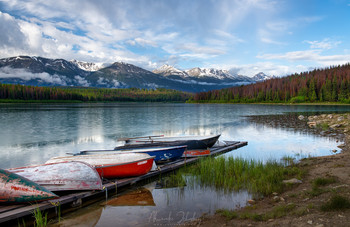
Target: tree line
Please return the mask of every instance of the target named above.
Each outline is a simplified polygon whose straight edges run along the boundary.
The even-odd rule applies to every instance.
[[[88,102],[99,101],[142,102],[185,102],[192,94],[179,91],[159,88],[155,89],[144,89],[132,88],[120,89],[98,88],[72,88],[50,87],[27,86],[15,84],[0,84],[0,99],[5,100],[24,100],[28,101],[37,100],[72,101],[77,101]]]
[[[242,103],[291,103],[314,102],[335,102],[350,103],[350,63],[344,65],[334,66],[301,73],[296,73],[286,77],[276,78],[253,84],[237,87],[228,88],[219,90],[214,90],[195,94],[193,98],[190,99],[190,102],[219,102]]]

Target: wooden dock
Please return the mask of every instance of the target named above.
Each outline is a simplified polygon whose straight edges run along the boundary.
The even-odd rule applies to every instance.
[[[24,204],[18,205],[0,205],[0,222],[1,226],[17,226],[22,225],[22,220],[26,222],[26,225],[32,225],[34,210],[38,208],[43,212],[48,213],[48,219],[54,219],[60,215],[80,208],[91,204],[102,199],[116,194],[119,190],[127,188],[137,183],[143,183],[155,177],[175,170],[187,165],[197,162],[200,158],[185,158],[161,165],[158,165],[158,170],[149,172],[148,174],[142,176],[129,178],[110,180],[104,180],[104,190],[100,191],[87,191],[68,194],[60,196],[60,198],[42,202],[31,205]],[[210,148],[211,152],[210,156],[215,156],[247,145],[247,142],[231,141],[225,141],[226,145]],[[61,214],[58,213],[60,209]]]

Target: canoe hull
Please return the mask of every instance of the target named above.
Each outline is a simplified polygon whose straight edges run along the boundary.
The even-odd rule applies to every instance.
[[[17,174],[1,169],[0,170],[0,203],[28,203],[37,202],[45,200],[57,198],[58,196],[51,192],[45,188]]]
[[[46,188],[51,191],[83,190],[102,190],[103,185],[100,177],[97,171],[93,167],[86,163],[77,161],[69,161],[71,162],[66,162],[46,164],[33,166],[24,167],[8,169],[8,171],[15,173],[28,179]]]
[[[141,153],[122,153],[120,152],[118,153],[83,155],[56,157],[50,159],[45,163],[56,163],[68,161],[78,161],[85,162],[89,164],[94,167],[101,177],[106,178],[115,178],[124,177],[139,176],[147,173],[151,170],[153,163],[154,157],[147,154]]]
[[[193,157],[201,157],[210,155],[210,150],[208,149],[206,150],[189,150],[185,151],[183,155],[181,156],[186,158]]]
[[[211,147],[216,143],[220,136],[221,135],[215,135],[217,136],[197,137],[164,137],[148,139],[138,140],[130,140],[126,141],[125,145],[116,147],[113,149],[118,150],[137,149],[151,147],[177,146],[187,146],[187,150],[203,150],[207,149]]]
[[[153,163],[153,158],[149,159],[147,159],[139,161],[128,163],[118,164],[114,165],[96,166],[95,167],[97,171],[102,178],[120,178],[127,177],[140,176],[146,174],[151,170]]]

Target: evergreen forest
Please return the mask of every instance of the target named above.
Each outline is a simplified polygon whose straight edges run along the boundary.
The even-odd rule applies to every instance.
[[[350,63],[340,66],[335,66],[322,69],[316,69],[312,71],[295,74],[286,77],[276,78],[253,84],[237,87],[228,88],[224,89],[198,93],[188,101],[190,102],[239,103],[296,103],[331,102],[350,103]]]
[[[114,102],[118,101],[123,102],[185,102],[192,94],[179,91],[159,88],[155,89],[142,89],[134,88],[120,89],[98,88],[76,88],[46,87],[30,86],[10,84],[0,84],[0,100],[4,102],[33,101],[58,101],[56,102],[64,101],[69,102],[73,101],[88,102],[100,101],[106,102],[110,101]]]

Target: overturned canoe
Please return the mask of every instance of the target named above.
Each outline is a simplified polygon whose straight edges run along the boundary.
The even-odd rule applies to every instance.
[[[181,158],[187,147],[188,146],[175,146],[173,147],[151,147],[135,149],[125,149],[120,151],[112,150],[90,150],[82,151],[77,154],[82,155],[104,154],[111,154],[116,153],[114,154],[129,153],[145,153],[155,157],[154,161],[157,163],[165,162],[175,160],[179,158]]]
[[[154,157],[147,154],[141,153],[119,153],[115,154],[106,154],[84,155],[57,157],[52,158],[45,163],[57,163],[67,161],[80,161],[85,162],[93,166],[97,171],[101,177],[106,178],[112,178],[127,177],[138,176],[143,175],[147,173],[151,170],[153,163]]]
[[[116,147],[113,149],[117,150],[134,149],[152,147],[176,146],[187,146],[187,150],[203,150],[207,149],[211,147],[216,143],[220,136],[219,134],[214,136],[190,136],[168,137],[161,137],[159,136],[155,137],[149,136],[151,137],[138,138],[140,137],[134,138],[127,138],[119,139],[119,141],[124,141],[126,145]]]
[[[59,197],[53,193],[45,188],[30,180],[17,174],[1,169],[0,170],[0,203],[29,203],[36,202],[51,199]]]
[[[103,185],[100,177],[97,171],[93,167],[86,163],[77,161],[73,161],[67,162],[45,164],[39,165],[8,169],[9,172],[15,173],[28,179],[46,188],[51,191],[81,190],[102,190]]]

